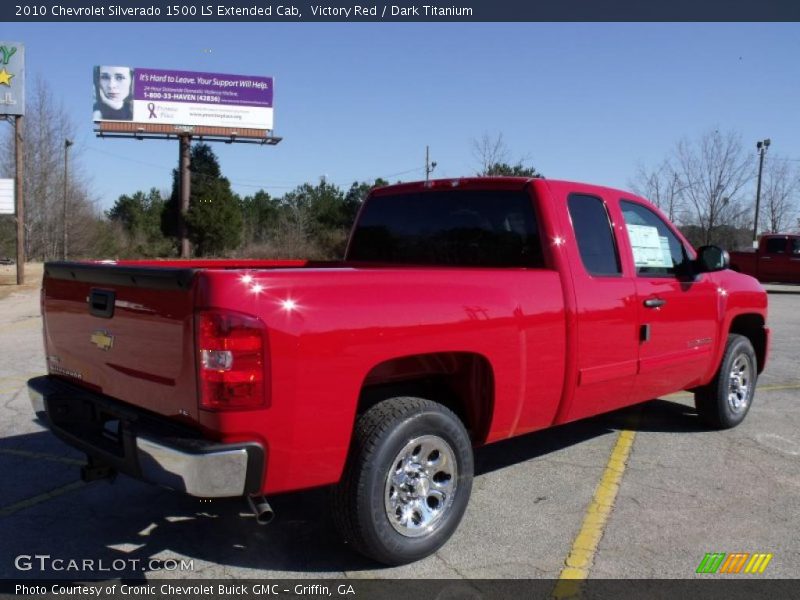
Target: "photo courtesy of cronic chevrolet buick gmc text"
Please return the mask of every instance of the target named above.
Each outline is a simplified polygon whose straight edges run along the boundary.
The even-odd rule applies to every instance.
[[[728,270],[728,254],[713,245],[695,250],[655,207],[632,193],[585,184],[525,178],[472,178],[396,185],[373,190],[360,211],[343,262],[233,260],[56,262],[46,264],[41,297],[48,375],[28,381],[32,404],[58,437],[87,454],[86,480],[121,472],[199,497],[245,497],[261,523],[273,517],[266,495],[332,485],[332,513],[339,532],[356,550],[385,564],[401,564],[430,555],[448,540],[459,524],[471,494],[474,447],[640,403],[681,389],[694,391],[698,416],[712,428],[731,428],[745,419],[768,354],[767,295],[756,279]]]

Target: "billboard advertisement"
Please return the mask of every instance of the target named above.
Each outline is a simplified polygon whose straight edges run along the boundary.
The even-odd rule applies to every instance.
[[[273,78],[269,77],[109,66],[95,66],[94,71],[94,97],[93,118],[94,122],[119,121],[158,125],[232,127],[273,130]]]
[[[25,89],[24,80],[24,45],[16,42],[0,42],[0,115],[24,115],[24,93]]]

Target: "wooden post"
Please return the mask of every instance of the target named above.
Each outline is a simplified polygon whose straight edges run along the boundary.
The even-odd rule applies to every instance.
[[[189,208],[191,180],[190,173],[190,155],[191,135],[180,135],[180,203],[178,218],[178,230],[180,241],[180,258],[189,258],[191,253],[186,220]]]
[[[17,225],[16,236],[16,241],[17,245],[16,252],[16,267],[17,285],[24,284],[25,254],[24,203],[23,198],[23,173],[24,169],[23,156],[23,116],[17,115],[15,119],[15,180],[16,224]]]

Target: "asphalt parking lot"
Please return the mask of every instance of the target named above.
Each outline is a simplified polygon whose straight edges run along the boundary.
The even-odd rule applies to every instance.
[[[407,567],[382,568],[358,556],[338,540],[328,515],[325,489],[271,498],[277,517],[268,527],[258,526],[239,500],[204,502],[120,476],[116,481],[79,482],[81,455],[56,439],[33,419],[24,381],[45,371],[37,290],[31,289],[0,296],[0,540],[0,578],[128,577],[255,578],[557,578],[568,568],[584,576],[606,578],[669,578],[710,577],[694,573],[707,552],[774,554],[763,574],[718,577],[796,578],[800,573],[800,373],[800,287],[781,286],[770,292],[770,318],[773,340],[770,362],[747,420],[737,429],[714,433],[700,427],[688,394],[659,399],[644,405],[480,449],[476,455],[477,476],[467,514],[453,539],[433,557]],[[114,568],[113,572],[67,572],[17,557],[37,554],[65,560],[92,560]],[[180,560],[192,569],[180,570]]]

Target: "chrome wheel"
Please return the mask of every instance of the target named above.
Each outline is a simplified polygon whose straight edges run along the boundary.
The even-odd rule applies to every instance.
[[[396,531],[407,537],[418,537],[430,533],[437,525],[452,506],[457,486],[458,468],[454,453],[449,444],[443,438],[433,435],[425,435],[413,439],[397,454],[387,475],[385,487],[385,508],[388,520]]]
[[[752,366],[750,361],[746,355],[741,354],[734,359],[729,376],[728,401],[729,406],[732,412],[739,413],[747,409],[750,399],[752,390],[751,387],[753,383],[752,376]]]

